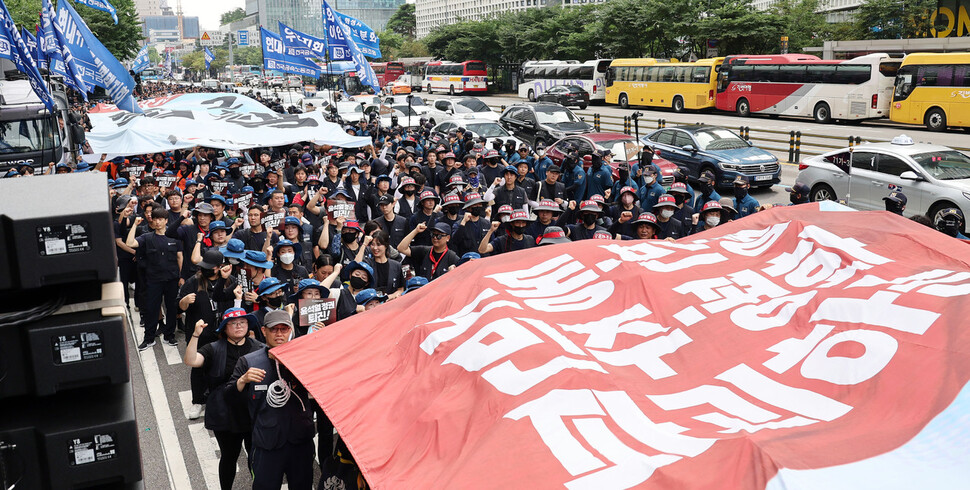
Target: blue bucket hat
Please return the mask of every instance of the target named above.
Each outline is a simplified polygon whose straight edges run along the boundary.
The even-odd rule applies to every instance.
[[[273,263],[267,259],[266,254],[261,251],[246,250],[244,256],[240,259],[244,262],[250,265],[267,269],[271,269],[273,267]]]
[[[242,187],[241,190],[242,193],[254,193],[254,188],[251,186],[247,185]]]
[[[355,300],[358,305],[365,305],[369,302],[376,299],[383,303],[388,299],[386,295],[382,295],[372,288],[368,288],[360,292],[355,295]]]
[[[302,224],[299,218],[297,218],[293,216],[288,216],[286,217],[285,217],[283,222],[284,226],[287,225],[295,225],[302,228]]]
[[[467,252],[462,255],[457,265],[461,265],[466,262],[476,259],[481,259],[481,255],[476,252]]]
[[[375,279],[373,268],[368,264],[355,261],[351,261],[341,272],[341,281],[348,281],[352,272],[358,269],[363,269],[368,275],[368,287],[373,287]]]
[[[281,289],[287,284],[274,277],[265,277],[260,283],[257,289],[257,294],[261,296],[269,294]]]
[[[121,189],[125,188],[129,185],[129,181],[127,179],[122,177],[115,180],[112,186],[112,188],[117,189]]]
[[[212,200],[219,201],[223,204],[224,207],[229,205],[228,204],[226,200],[223,196],[222,196],[218,194],[212,194],[206,199],[211,202]]]
[[[320,293],[322,298],[329,298],[329,289],[323,286],[320,282],[315,279],[303,279],[298,284],[298,288],[296,292],[288,297],[291,303],[297,303],[304,290],[311,289],[317,289]]]
[[[274,256],[278,258],[280,249],[285,246],[290,246],[294,248],[294,253],[298,256],[302,256],[302,245],[297,242],[293,242],[287,239],[280,239],[277,243],[274,248]]]
[[[242,308],[228,308],[225,312],[219,325],[215,332],[221,332],[229,321],[235,318],[244,318],[247,320],[250,330],[259,330],[258,321],[255,315],[246,312],[246,310]]]
[[[407,280],[406,285],[405,294],[409,293],[424,286],[428,284],[427,278],[420,276],[416,276]]]
[[[220,250],[226,258],[233,258],[241,260],[245,257],[246,250],[245,249],[245,243],[238,239],[234,238],[229,240],[226,246],[220,247]],[[209,225],[211,227],[215,222]]]
[[[230,230],[230,227],[227,226],[226,223],[220,220],[210,222],[209,231],[210,235],[213,231],[220,230]]]
[[[76,165],[76,169],[75,172],[82,172],[90,170],[91,166],[86,162],[82,161]]]

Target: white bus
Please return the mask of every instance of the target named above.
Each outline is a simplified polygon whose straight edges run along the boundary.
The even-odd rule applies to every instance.
[[[477,60],[469,60],[461,63],[446,61],[433,61],[426,64],[423,85],[430,96],[435,91],[448,93],[452,95],[459,93],[483,93],[488,92],[487,67],[484,62]]]
[[[574,85],[581,86],[589,94],[591,102],[605,100],[606,88],[606,74],[612,59],[600,59],[581,62],[574,60],[565,61],[551,60],[529,62],[523,63],[521,79],[518,86],[518,96],[534,102],[538,95],[546,92],[549,88],[559,85]]]
[[[903,59],[889,57],[886,53],[875,53],[847,60],[823,60],[811,55],[797,54],[756,56],[744,55],[733,55],[725,58],[720,71],[715,106],[718,110],[734,112],[743,117],[756,113],[812,117],[816,122],[827,123],[833,120],[862,120],[888,117],[896,73]]]

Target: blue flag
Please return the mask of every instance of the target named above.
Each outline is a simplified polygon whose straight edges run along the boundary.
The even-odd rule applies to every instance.
[[[22,26],[21,31],[21,36],[27,46],[29,51],[28,51],[32,59],[37,63],[37,56],[38,44],[36,38]]]
[[[115,8],[106,0],[74,0],[78,3],[95,9],[109,13],[112,17],[112,18],[116,26],[118,24],[118,20]]]
[[[93,84],[83,78],[82,68],[78,64],[69,48],[62,30],[53,20],[55,16],[53,8],[49,0],[42,0],[41,23],[38,38],[39,49],[45,54],[51,72],[63,77],[65,84],[77,91],[87,101],[87,94],[93,90]],[[91,81],[95,77],[92,72]]]
[[[34,92],[51,113],[55,110],[54,102],[33,60],[33,56],[29,53],[29,48],[17,29],[11,16],[4,3],[0,0],[0,56],[12,61],[18,70],[26,74]]]
[[[30,37],[34,40],[33,48],[34,50],[33,55],[37,65],[38,69],[43,68],[49,69],[47,57],[42,48],[40,41],[40,37],[39,26],[36,35],[31,34]],[[23,31],[26,33],[30,33],[24,28]]]
[[[132,67],[132,71],[136,73],[140,73],[146,69],[150,66],[150,62],[148,53],[149,47],[147,44],[141,48],[133,61]]]
[[[327,40],[334,55],[340,50],[346,50],[346,54],[342,51],[338,54],[345,55],[339,58],[333,56],[330,60],[352,60],[356,66],[357,74],[362,84],[369,86],[378,94],[381,90],[375,73],[351,35],[350,28],[338,17],[336,12],[332,10],[326,0],[323,0],[322,6],[325,32],[327,32]]]
[[[289,54],[282,37],[266,29],[261,27],[261,32],[264,61],[264,69],[315,77],[319,77],[321,73],[319,65],[305,57]]]
[[[357,44],[361,52],[367,57],[376,59],[382,57],[379,44],[380,39],[372,29],[361,21],[357,19],[338,12],[334,13],[342,20],[346,26],[350,29],[351,37]]]
[[[288,56],[294,56],[310,58],[326,59],[326,41],[322,39],[297,31],[287,26],[281,22],[278,22],[280,35]]]
[[[204,51],[205,69],[208,70],[210,69],[210,65],[211,63],[215,58],[214,54],[207,48],[209,47],[204,47]]]
[[[128,71],[93,34],[83,20],[71,6],[69,1],[63,0],[59,3],[58,25],[68,25],[74,29],[64,29],[68,43],[72,45],[79,45],[78,49],[71,47],[71,53],[77,58],[86,51],[92,61],[101,85],[111,97],[114,103],[119,109],[135,113],[143,113],[133,96],[135,83]]]

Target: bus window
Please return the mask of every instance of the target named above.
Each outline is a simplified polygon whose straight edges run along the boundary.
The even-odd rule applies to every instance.
[[[697,66],[693,68],[690,81],[693,83],[708,83],[710,78],[710,67]]]
[[[465,65],[467,71],[486,71],[486,64],[483,62],[470,62]]]
[[[753,81],[762,82],[771,82],[774,78],[777,71],[777,66],[769,65],[753,65]]]
[[[581,67],[579,66],[572,66],[568,68],[567,73],[567,78],[570,79],[576,79],[580,78],[580,71]]]
[[[964,87],[970,86],[970,65],[954,65],[954,71],[953,86]]]
[[[661,71],[660,82],[670,82],[674,81],[674,74],[675,68],[671,66],[661,67]]]
[[[894,62],[881,62],[879,65],[879,71],[883,76],[894,79],[900,67],[901,62],[898,61]]]
[[[776,75],[776,82],[796,83],[800,83],[805,80],[806,72],[806,66],[802,65],[781,65]]]
[[[659,81],[659,73],[660,67],[647,67],[645,70],[645,81],[652,82]]]
[[[597,63],[596,68],[596,72],[601,73],[602,73],[606,72],[609,67],[610,69],[611,60],[602,60]]]
[[[579,68],[577,78],[588,80],[592,80],[594,77],[594,66],[583,66]]]
[[[852,84],[858,84],[867,82],[870,78],[871,74],[871,66],[867,65],[840,65],[836,67],[835,79],[827,80],[831,83]]]
[[[805,83],[825,83],[834,81],[835,77],[836,67],[835,65],[809,65],[807,68]]]
[[[902,67],[897,73],[894,92],[894,100],[903,100],[907,98],[913,90],[914,86],[913,81],[913,67]]]

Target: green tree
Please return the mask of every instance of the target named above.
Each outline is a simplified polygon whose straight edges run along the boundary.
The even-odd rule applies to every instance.
[[[709,39],[717,39],[721,54],[754,53],[778,52],[779,34],[783,30],[782,19],[769,13],[756,10],[745,0],[727,0],[708,12],[708,16],[700,19],[696,25],[695,46]]]
[[[379,39],[380,48],[382,56],[381,61],[389,61],[399,58],[399,52],[405,40],[404,36],[389,30],[376,33]]]
[[[868,0],[857,9],[855,16],[856,35],[864,39],[890,39],[924,37],[929,35],[929,31],[933,26],[930,20],[937,6],[937,0]]]
[[[819,12],[820,0],[780,0],[770,9],[770,13],[781,21],[781,31],[778,36],[785,36],[789,38],[788,47],[790,53],[802,52],[802,48],[821,44],[821,37],[827,30],[827,23],[824,14]]]
[[[220,25],[224,25],[233,22],[244,19],[246,16],[246,10],[240,7],[235,9],[225,12],[220,16]]]
[[[117,59],[126,60],[134,58],[140,48],[139,41],[143,39],[141,25],[134,7],[134,0],[112,0],[112,4],[115,8],[119,22],[116,26],[110,14],[75,3],[71,4],[81,16],[94,34]],[[39,14],[41,10],[41,0],[4,0],[16,24],[23,26],[32,32],[39,21]]]
[[[398,9],[389,19],[385,27],[385,31],[391,31],[407,38],[414,39],[416,35],[416,27],[415,4],[411,3],[403,3]]]
[[[148,50],[148,55],[149,61],[153,66],[156,65],[162,61],[162,57],[154,46],[150,46]]]

